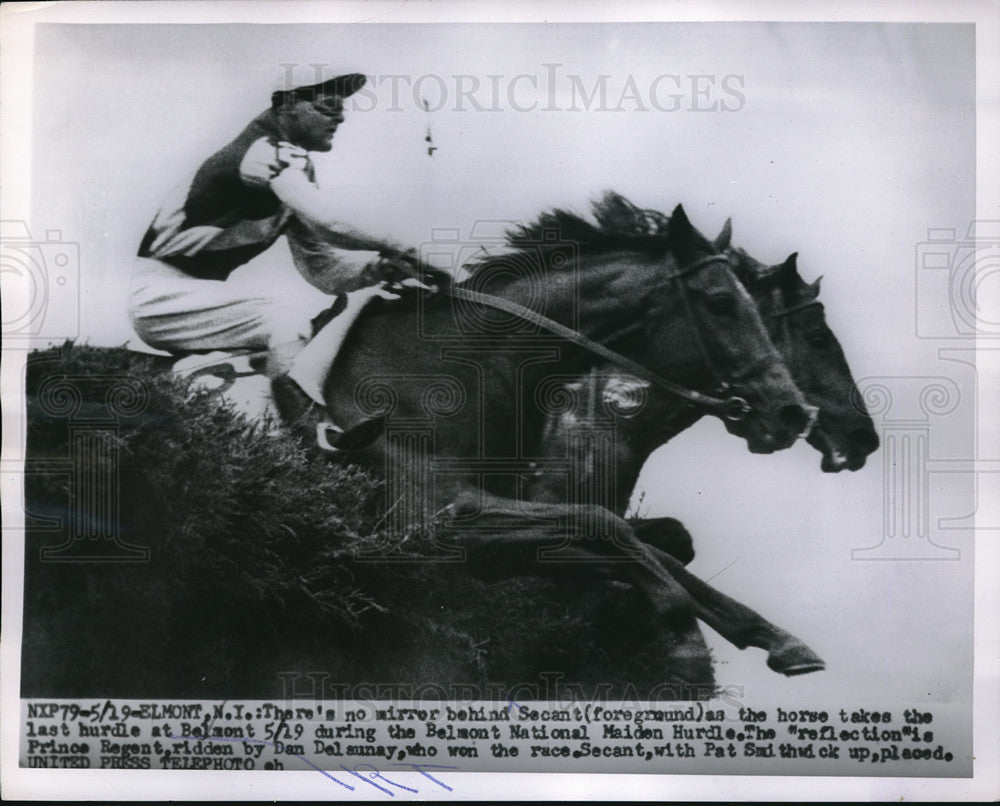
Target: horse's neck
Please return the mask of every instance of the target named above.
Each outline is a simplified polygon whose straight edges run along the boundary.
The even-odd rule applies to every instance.
[[[613,367],[609,367],[611,374],[592,386],[584,382],[580,391],[579,406],[576,411],[552,418],[548,424],[545,437],[546,449],[550,455],[559,456],[577,455],[570,446],[585,444],[580,438],[591,431],[594,439],[607,439],[609,425],[613,436],[613,449],[610,454],[602,451],[587,455],[584,464],[573,469],[573,483],[581,490],[605,488],[606,483],[595,484],[596,477],[605,478],[608,468],[599,466],[595,462],[609,460],[613,463],[614,483],[614,502],[605,502],[619,515],[627,510],[631,495],[643,467],[651,454],[697,421],[702,415],[700,410],[661,390],[647,389],[644,394],[608,393],[608,385],[613,382],[630,385],[630,379],[616,374]],[[541,479],[539,487],[555,483],[553,479]]]
[[[632,359],[637,356],[629,354],[642,347],[641,340],[637,338],[650,311],[649,284],[642,281],[637,265],[638,258],[629,252],[581,259],[571,268],[513,282],[504,289],[503,296],[562,324],[575,329],[591,340],[620,351]],[[604,360],[583,348],[567,344],[562,350],[563,362],[581,370],[596,366]]]
[[[647,398],[641,409],[630,418],[621,420],[616,430],[617,448],[617,478],[620,495],[629,495],[635,486],[643,467],[653,452],[696,423],[704,415],[701,410],[664,391],[653,388],[649,390]],[[627,507],[628,499],[624,498],[623,505]]]
[[[644,454],[644,460],[654,451],[693,425],[704,416],[704,411],[663,390],[652,390],[648,401],[641,411],[630,421],[627,431],[629,439],[637,452]]]

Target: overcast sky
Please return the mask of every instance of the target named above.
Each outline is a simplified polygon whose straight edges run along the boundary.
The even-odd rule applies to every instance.
[[[166,193],[267,106],[271,91],[286,83],[312,83],[317,63],[325,76],[356,71],[375,77],[336,136],[333,153],[316,158],[320,179],[339,193],[354,219],[409,244],[423,243],[444,228],[469,233],[476,220],[525,219],[554,204],[580,209],[605,188],[615,188],[641,205],[668,211],[681,201],[695,224],[711,236],[732,216],[735,242],[769,264],[796,250],[806,280],[824,274],[823,299],[856,376],[945,375],[961,386],[971,382],[970,368],[937,359],[938,343],[916,338],[915,313],[921,302],[914,256],[929,227],[966,229],[975,203],[974,51],[971,25],[735,24],[316,26],[46,26],[36,36],[32,219],[35,237],[51,228],[80,245],[81,338],[94,344],[121,344],[133,337],[124,311],[128,278],[139,239]],[[817,454],[804,445],[771,457],[752,456],[715,422],[704,421],[657,454],[646,470],[644,512],[681,516],[696,537],[695,572],[797,634],[826,658],[828,672],[788,681],[764,671],[761,652],[738,653],[715,639],[719,684],[744,685],[749,699],[854,699],[859,703],[968,701],[971,696],[971,538],[961,531],[946,536],[964,549],[962,562],[851,562],[851,549],[878,543],[882,532],[882,454],[857,474],[823,475]],[[973,419],[967,398],[935,435],[934,452],[969,452]],[[969,491],[932,483],[933,514],[961,516],[972,509]],[[277,253],[260,261],[263,274],[288,270]],[[428,127],[438,151],[426,154]]]

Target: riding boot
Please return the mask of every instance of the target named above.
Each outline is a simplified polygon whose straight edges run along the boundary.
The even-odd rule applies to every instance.
[[[341,430],[330,423],[321,401],[321,394],[317,384],[313,379],[321,376],[327,360],[321,356],[328,348],[318,354],[315,346],[311,352],[313,359],[310,363],[319,362],[319,369],[307,370],[304,377],[308,380],[302,381],[302,367],[298,367],[299,379],[294,378],[292,372],[297,366],[297,360],[306,345],[299,340],[273,345],[269,352],[265,372],[271,380],[272,398],[282,420],[287,428],[306,443],[311,449],[320,450],[322,445],[319,436],[322,430],[324,436],[337,433]],[[346,295],[338,295],[331,306],[323,310],[311,320],[310,341],[316,338],[334,318],[344,311],[347,301]],[[311,394],[306,392],[304,388],[311,389]]]
[[[326,451],[337,450],[336,442],[343,431],[328,420],[323,397],[323,387],[338,353],[352,325],[372,298],[399,299],[397,295],[376,285],[343,295],[332,307],[315,318],[312,323],[315,332],[309,343],[295,354],[289,365],[272,378],[272,390],[276,407],[288,426],[311,447]]]
[[[399,299],[398,295],[388,292],[379,285],[344,294],[345,302],[330,309],[330,315],[324,323],[322,314],[313,321],[313,326],[320,328],[310,341],[295,357],[287,374],[312,401],[323,405],[323,386],[339,351],[351,328],[369,301],[375,297],[386,299]]]

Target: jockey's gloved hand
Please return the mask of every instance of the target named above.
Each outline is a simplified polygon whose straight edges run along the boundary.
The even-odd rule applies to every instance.
[[[448,283],[450,279],[446,273],[421,261],[417,250],[412,248],[405,251],[383,253],[379,262],[385,272],[384,279],[391,285],[420,285],[429,289],[439,289]]]
[[[251,144],[240,163],[239,174],[242,181],[252,187],[266,187],[271,180],[287,168],[293,167],[297,170],[305,171],[310,163],[306,150],[287,142],[262,137]]]
[[[380,280],[390,283],[397,283],[408,279],[419,278],[421,274],[419,263],[414,252],[412,257],[407,253],[400,253],[396,254],[382,254],[377,263],[377,269]]]

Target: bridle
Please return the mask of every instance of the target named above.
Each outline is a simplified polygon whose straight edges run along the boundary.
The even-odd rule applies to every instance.
[[[770,313],[768,318],[778,320],[781,326],[780,330],[782,343],[790,340],[788,321],[786,317],[816,305],[822,307],[822,303],[816,298],[805,300],[787,307],[781,307],[784,303],[782,291],[776,285],[772,290],[772,303],[774,310]]]
[[[732,421],[741,421],[753,410],[746,399],[735,395],[724,397],[705,394],[668,380],[637,362],[591,339],[583,334],[513,301],[458,286],[440,288],[438,292],[457,299],[475,303],[508,313],[551,333],[555,334],[619,367],[625,371],[670,393]],[[722,262],[730,266],[730,259],[724,255],[712,255],[688,265],[663,279],[676,283],[689,318],[693,324],[697,323],[685,285],[679,280],[710,265]],[[730,388],[713,363],[699,328],[695,325],[699,348],[717,382],[718,395],[726,394]],[[765,360],[769,362],[778,358],[776,354]]]
[[[781,318],[813,306],[822,306],[822,303],[816,298],[811,300],[807,300],[786,308],[780,309],[770,315],[773,318]],[[776,303],[780,301],[780,289],[774,289]]]

